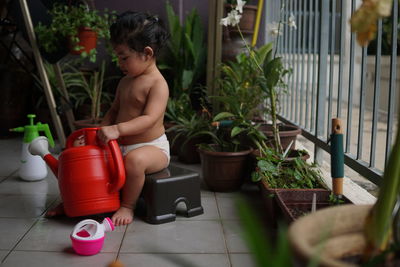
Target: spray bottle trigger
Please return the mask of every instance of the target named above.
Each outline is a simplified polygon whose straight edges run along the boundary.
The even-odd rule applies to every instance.
[[[44,131],[45,134],[48,139],[49,143],[51,147],[54,147],[55,145],[52,135],[49,128],[48,124],[44,124],[38,123],[37,125],[39,130],[42,131]]]

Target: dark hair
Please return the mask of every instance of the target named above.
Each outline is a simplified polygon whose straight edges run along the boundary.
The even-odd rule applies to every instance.
[[[139,52],[143,52],[145,47],[148,46],[152,48],[155,56],[156,56],[165,43],[169,36],[161,20],[157,17],[146,13],[127,11],[118,16],[116,22],[112,24],[110,28],[111,42],[114,45],[126,44],[129,48]]]

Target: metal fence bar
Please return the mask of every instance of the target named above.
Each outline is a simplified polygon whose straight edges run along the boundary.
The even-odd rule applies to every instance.
[[[345,15],[347,11],[346,4],[347,0],[341,0],[341,10],[340,31],[340,37],[339,56],[338,85],[338,89],[337,110],[337,117],[341,119],[342,111],[342,106],[343,86],[343,75],[345,51],[345,37],[347,21],[346,19],[346,15]]]
[[[312,11],[313,1],[309,1],[308,6],[308,14],[307,18],[308,24],[308,35],[307,56],[307,78],[306,91],[307,89],[306,96],[306,120],[304,126],[305,129],[309,129],[310,127],[309,121],[309,117],[312,116],[310,109],[311,109],[309,104],[310,100],[310,94],[311,68],[311,57],[312,31],[311,15]]]
[[[359,118],[358,134],[357,159],[362,159],[363,138],[364,128],[365,107],[366,81],[366,74],[367,68],[366,70],[367,52],[367,48],[363,47],[362,51],[361,72],[361,78],[360,97]]]
[[[291,109],[290,118],[293,119],[294,119],[294,97],[293,92],[294,94],[294,88],[295,84],[293,75],[292,73],[291,78],[290,95],[291,100],[290,111]],[[291,31],[291,34],[290,34],[292,42],[291,43],[291,50],[292,56],[291,61],[293,64],[295,57],[294,49],[295,45],[295,41],[294,43],[295,37],[294,39],[295,34],[294,31]],[[291,5],[291,10],[294,10],[294,3],[292,0],[290,1]]]
[[[331,17],[330,24],[330,59],[329,86],[329,91],[328,98],[329,96],[328,105],[328,113],[327,128],[327,132],[325,132],[329,135],[331,131],[332,110],[333,98],[333,85],[335,54],[335,44],[336,36],[335,32],[336,6],[336,0],[331,0],[331,6],[330,19]]]
[[[320,34],[320,43],[319,56],[317,98],[316,131],[315,133],[318,138],[324,135],[325,120],[326,96],[327,67],[327,62],[329,46],[329,5],[325,3],[329,1],[323,1],[320,8],[320,24],[321,26],[319,34]],[[315,159],[314,159],[317,163],[322,162],[322,150],[316,146],[315,149]]]
[[[382,40],[382,22],[381,18],[378,22],[377,43],[377,48],[375,62],[375,77],[374,96],[373,107],[372,130],[371,144],[370,159],[370,166],[375,168],[376,139],[377,131],[378,115],[381,83],[380,84],[381,72],[381,62]]]
[[[397,48],[398,28],[397,24],[398,18],[398,1],[394,1],[392,11],[392,27],[391,31],[392,37],[391,39],[392,47],[390,62],[390,68],[391,70],[389,84],[388,110],[387,123],[386,145],[385,158],[385,165],[386,165],[391,149],[392,142],[393,126],[394,115],[395,113],[394,105],[396,98],[396,75],[397,53]]]
[[[317,38],[319,30],[319,26],[318,28],[319,23],[318,19],[319,19],[318,13],[319,5],[319,0],[315,0],[314,11],[314,29],[313,34],[314,32],[313,40],[314,38],[313,47],[313,81],[317,80],[316,79],[317,67],[317,62],[318,38]],[[317,83],[313,82],[312,90],[311,111],[312,116],[311,119],[311,126],[310,131],[314,132],[315,122],[315,118],[314,113],[315,115],[315,102],[316,84]]]
[[[288,37],[289,32],[289,28],[288,24],[284,24],[283,48],[283,52],[282,50],[284,57],[285,67],[288,68],[289,64],[289,58],[288,43],[289,35]],[[284,20],[287,21],[288,21],[289,16],[288,12],[289,8],[288,5],[285,5],[284,8],[283,13],[284,11]],[[283,103],[287,104],[284,106],[287,106],[288,96],[289,95],[285,94],[282,97]],[[282,110],[286,116],[288,114],[287,112],[287,108],[284,110]],[[287,80],[290,78],[286,78]]]
[[[294,116],[295,114],[294,120],[298,122],[299,108],[299,104],[298,100],[299,92],[299,51],[300,51],[299,47],[300,41],[299,30],[295,31],[296,35],[295,49],[295,59],[296,57],[295,66],[296,74],[295,76],[296,78],[294,87],[295,89],[293,96],[294,98],[295,111]],[[299,6],[298,4],[299,0],[298,0],[294,2],[294,8],[296,20],[298,22],[300,18],[299,11]]]
[[[306,3],[307,5],[306,0],[303,0],[303,6],[301,14],[301,19],[302,17],[301,23],[301,27],[299,27],[299,34],[301,29],[302,38],[301,39],[302,43],[301,48],[301,57],[302,61],[301,66],[301,75],[300,96],[300,116],[299,120],[302,127],[304,127],[303,120],[303,115],[306,115],[304,111],[304,104],[303,100],[304,96],[304,87],[305,89],[304,82],[304,78],[305,52],[305,39],[306,33],[305,28],[305,23],[306,15],[305,17]]]
[[[348,93],[347,118],[346,139],[345,151],[346,153],[350,153],[351,136],[352,118],[353,96],[354,79],[354,75],[353,70],[354,70],[355,50],[355,34],[351,32],[350,45],[350,54],[349,75],[349,84]],[[352,13],[354,12],[355,8],[355,1],[352,1],[351,8]]]

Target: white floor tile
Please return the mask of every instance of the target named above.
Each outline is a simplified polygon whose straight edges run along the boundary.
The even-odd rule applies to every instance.
[[[177,211],[177,215],[176,220],[217,220],[219,219],[219,215],[216,203],[215,197],[202,197],[201,202],[204,212],[203,214],[196,216],[188,218],[189,217],[185,217],[185,211],[187,210],[185,205],[180,205],[181,203],[178,204]]]
[[[49,174],[48,177],[42,180],[33,182],[25,181],[15,175],[9,177],[1,183],[0,190],[0,194],[52,194],[59,195],[58,183],[53,174]]]
[[[146,252],[165,253],[225,253],[225,247],[222,229],[220,222],[216,221],[179,221],[158,225],[151,225],[138,220],[129,226],[121,248],[121,252],[138,252],[142,253]]]
[[[178,266],[193,267],[226,267],[230,266],[228,258],[226,254],[130,254],[120,253],[119,259],[124,266],[147,267],[174,267]]]
[[[245,253],[249,252],[248,246],[247,245],[243,237],[242,233],[242,229],[239,221],[228,220],[226,221],[222,221],[222,223],[226,240],[227,247],[229,253]]]
[[[6,259],[2,266],[5,267],[15,267],[19,266],[40,267],[46,266],[69,267],[84,267],[89,266],[104,267],[108,266],[108,264],[113,262],[116,257],[116,253],[101,253],[91,256],[81,256],[74,253],[70,251],[62,252],[47,252],[35,251],[37,252],[29,251],[13,251]]]
[[[35,219],[28,219],[6,218],[0,218],[0,249],[4,250],[8,249],[12,249],[22,238],[27,232],[31,226],[35,223]]]
[[[56,199],[55,195],[38,194],[32,195],[16,195],[0,194],[0,216],[4,218],[4,217],[13,218],[33,218],[42,215],[49,205]]]
[[[9,250],[0,250],[0,264],[9,252]]]
[[[244,267],[242,266],[251,267],[255,267],[257,266],[253,258],[253,255],[251,254],[230,254],[230,258],[232,265],[232,267]]]

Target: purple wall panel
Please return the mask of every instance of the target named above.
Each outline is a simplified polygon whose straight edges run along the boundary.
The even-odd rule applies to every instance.
[[[119,13],[129,10],[134,11],[148,12],[152,14],[157,15],[167,23],[166,18],[165,5],[166,7],[166,1],[154,0],[95,0],[96,9],[103,10],[105,7],[111,10],[115,10]],[[207,25],[208,17],[208,0],[199,1],[193,0],[169,0],[173,7],[176,14],[180,14],[179,15],[182,20],[189,11],[193,8],[196,8],[201,17],[205,30],[207,30],[208,24]]]

